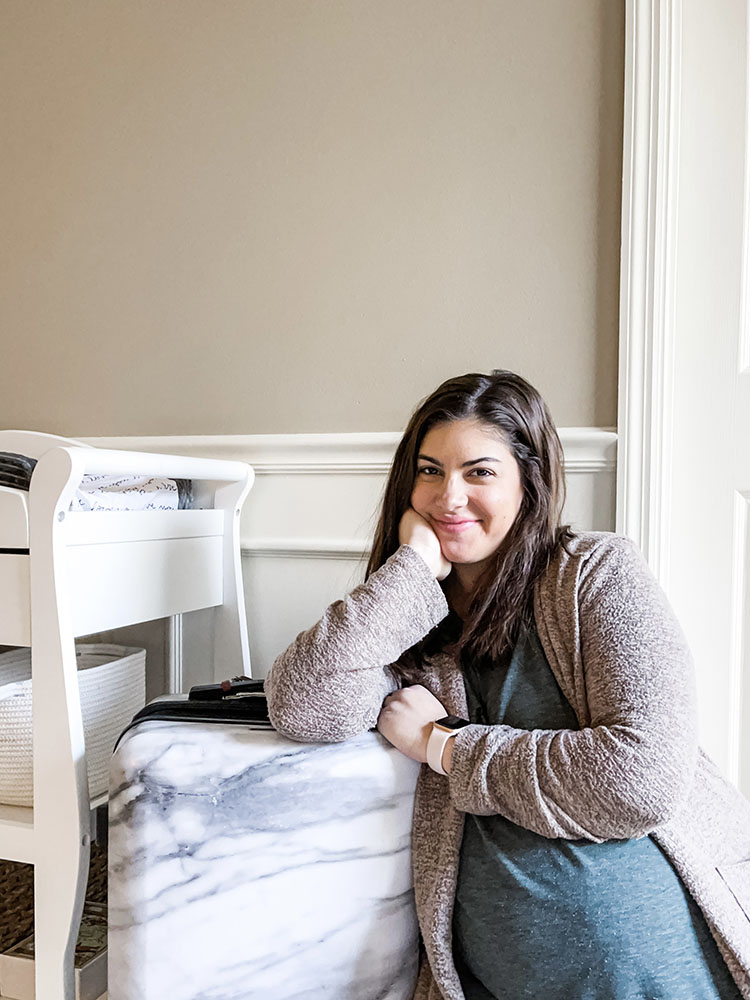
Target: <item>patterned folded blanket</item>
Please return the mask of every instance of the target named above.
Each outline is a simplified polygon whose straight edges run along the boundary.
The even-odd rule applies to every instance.
[[[71,510],[135,510],[158,509],[185,509],[193,506],[193,489],[191,480],[132,476],[88,475],[83,477],[71,506]],[[28,491],[37,459],[9,452],[0,452],[0,486]]]

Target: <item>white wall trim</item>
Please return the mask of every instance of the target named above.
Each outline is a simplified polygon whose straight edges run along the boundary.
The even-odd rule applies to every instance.
[[[223,436],[93,437],[79,439],[85,443],[104,448],[244,461],[252,465],[257,475],[304,474],[382,474],[388,471],[402,432],[231,435]],[[567,472],[571,474],[612,469],[616,468],[617,434],[613,428],[562,428],[558,430],[564,452]]]
[[[240,520],[240,543],[243,555],[243,577],[254,676],[264,676],[278,655],[302,631],[318,620],[326,607],[363,581],[386,479],[401,432],[369,433],[87,438],[87,444],[119,450],[238,460],[252,464],[257,475]],[[610,530],[614,529],[617,434],[610,428],[561,428],[559,432],[565,457],[568,488],[564,519],[580,530]],[[197,612],[167,625],[165,675],[170,690],[186,690],[190,685],[205,682],[206,658],[211,648],[204,615]]]
[[[670,475],[672,428],[673,360],[675,301],[675,255],[678,185],[681,0],[626,0],[626,35],[621,262],[617,501],[617,531],[628,535],[639,545],[658,579],[665,580],[668,573],[668,539],[665,527],[670,508]]]
[[[106,448],[244,461],[253,466],[257,475],[267,482],[278,476],[303,475],[352,477],[365,476],[386,477],[402,432],[375,432],[370,433],[197,436],[84,438],[85,443]],[[273,532],[267,536],[258,534],[257,524],[249,519],[250,534],[242,533],[241,544],[243,555],[266,558],[321,559],[360,561],[367,557],[372,542],[366,537],[319,537],[306,531],[296,537],[286,537]],[[615,476],[618,434],[611,428],[560,428],[559,433],[563,447],[568,478],[603,473],[606,477]],[[179,654],[169,656],[170,683],[180,690],[181,680],[176,674]],[[180,639],[176,622],[170,631],[169,646],[177,649]]]
[[[271,538],[247,537],[242,540],[241,547],[243,555],[250,555],[258,557],[291,558],[341,559],[358,561],[369,555],[371,543],[367,538],[343,540],[305,537],[301,538]]]
[[[302,474],[356,474],[381,473],[389,467],[400,434],[393,432],[354,433],[224,435],[148,437],[86,438],[85,442],[101,447],[129,450],[134,449],[152,452],[211,457],[246,462],[252,465],[257,475]]]

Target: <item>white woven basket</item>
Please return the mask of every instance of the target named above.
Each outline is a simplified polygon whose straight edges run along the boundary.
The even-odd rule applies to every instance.
[[[109,762],[118,736],[145,702],[145,649],[111,644],[77,644],[78,678],[86,750],[89,790],[92,799],[107,791]],[[24,648],[0,654],[0,804],[31,806],[33,801],[31,650]]]

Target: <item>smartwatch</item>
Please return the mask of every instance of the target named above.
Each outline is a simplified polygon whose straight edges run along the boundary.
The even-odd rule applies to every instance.
[[[457,732],[470,724],[470,722],[455,716],[450,715],[433,722],[426,749],[427,763],[436,772],[443,775],[447,774],[442,765],[443,751],[448,740],[456,736]]]

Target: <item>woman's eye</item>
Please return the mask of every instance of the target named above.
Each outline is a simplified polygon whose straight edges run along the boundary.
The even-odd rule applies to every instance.
[[[485,468],[471,469],[470,474],[476,474],[475,478],[488,478],[494,476],[494,471]],[[434,478],[431,473],[440,474],[440,470],[435,467],[422,467],[418,469],[418,474],[424,474],[429,477]]]

